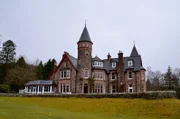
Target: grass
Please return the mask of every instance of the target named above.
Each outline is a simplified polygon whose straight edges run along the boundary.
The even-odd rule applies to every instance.
[[[77,98],[46,98],[34,97],[30,98],[24,97],[0,97],[0,119],[82,119],[80,118],[87,119],[180,119],[180,100],[174,99],[155,100],[133,99],[99,99]]]

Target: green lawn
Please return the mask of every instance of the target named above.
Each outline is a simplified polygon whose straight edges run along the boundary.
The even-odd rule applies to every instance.
[[[174,99],[155,100],[133,99],[98,99],[76,98],[39,98],[35,97],[31,98],[19,97],[0,97],[0,119],[180,119],[180,100]]]

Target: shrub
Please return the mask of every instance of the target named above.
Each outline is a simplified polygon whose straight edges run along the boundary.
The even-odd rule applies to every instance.
[[[176,90],[177,98],[180,99],[180,88],[177,88]]]
[[[3,85],[0,85],[0,92],[6,93],[10,91],[10,89],[9,85],[5,84],[1,84]]]

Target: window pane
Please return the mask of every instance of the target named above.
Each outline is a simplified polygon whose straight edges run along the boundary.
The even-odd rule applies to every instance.
[[[64,78],[66,78],[66,71],[64,71]]]
[[[67,70],[67,75],[66,73],[68,79],[69,77],[70,79],[70,72],[71,71]]]

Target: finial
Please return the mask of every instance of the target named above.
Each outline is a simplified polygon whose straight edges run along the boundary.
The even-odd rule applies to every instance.
[[[135,44],[135,39],[133,42],[134,46]]]
[[[122,53],[121,49],[120,51],[119,49],[119,53]]]
[[[86,24],[87,20],[85,18],[85,26],[86,28]]]

